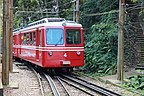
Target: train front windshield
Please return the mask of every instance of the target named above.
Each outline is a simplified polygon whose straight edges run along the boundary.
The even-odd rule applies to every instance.
[[[67,29],[66,32],[66,43],[69,44],[81,44],[81,34],[79,29]]]
[[[47,28],[46,31],[46,43],[49,45],[60,45],[64,44],[64,33],[63,29],[56,28],[58,29],[54,28]]]

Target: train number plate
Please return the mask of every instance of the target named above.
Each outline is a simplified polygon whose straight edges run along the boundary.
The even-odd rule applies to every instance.
[[[63,65],[70,65],[70,61],[63,61]]]

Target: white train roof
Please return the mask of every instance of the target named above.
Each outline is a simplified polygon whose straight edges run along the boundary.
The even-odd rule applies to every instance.
[[[78,27],[82,27],[82,25],[77,23],[73,21],[69,21],[64,19],[65,18],[45,18],[34,22],[27,25],[27,27],[21,29],[17,29],[13,30],[14,34],[16,32],[17,33],[19,31],[24,31],[30,29],[36,28],[44,26],[49,26],[47,27],[53,26],[58,27],[63,26]]]

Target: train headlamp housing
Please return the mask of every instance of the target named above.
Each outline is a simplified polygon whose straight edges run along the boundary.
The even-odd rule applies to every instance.
[[[78,56],[79,55],[82,53],[79,51],[76,52]]]
[[[52,56],[53,55],[52,51],[50,51],[48,52],[49,56]]]
[[[66,23],[63,23],[62,26],[66,26]]]

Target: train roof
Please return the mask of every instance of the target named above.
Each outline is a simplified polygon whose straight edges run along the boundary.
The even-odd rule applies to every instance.
[[[12,31],[15,32],[22,31],[26,30],[39,27],[46,26],[64,26],[77,27],[82,27],[82,25],[77,23],[73,21],[69,21],[64,19],[65,18],[45,18],[40,20],[39,20],[29,24],[25,27],[23,28],[19,28]]]

